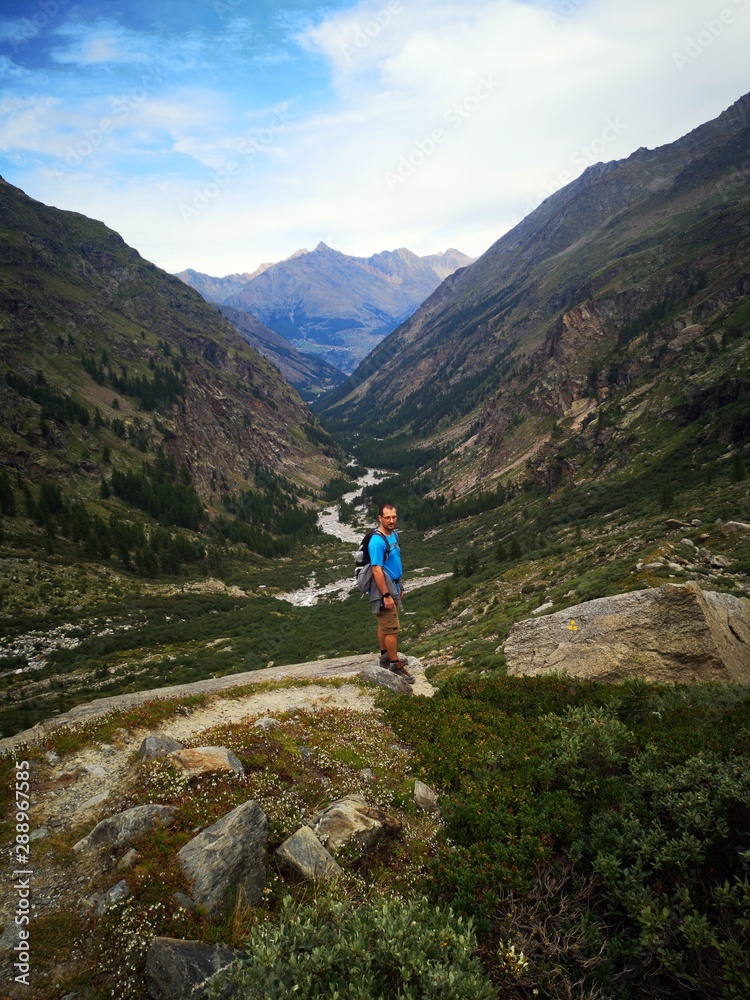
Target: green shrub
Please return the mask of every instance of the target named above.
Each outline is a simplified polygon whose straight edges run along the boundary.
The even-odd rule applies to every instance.
[[[351,903],[326,900],[296,906],[288,896],[283,902],[278,924],[263,922],[255,926],[247,943],[247,955],[212,984],[212,995],[217,998],[228,981],[235,988],[231,995],[244,1000],[286,1000],[291,996],[303,998],[323,997],[358,1000],[451,998],[455,1000],[490,1000],[497,995],[475,955],[476,940],[471,921],[453,915],[451,909],[430,905],[425,898],[404,902],[387,898],[353,907]]]
[[[633,682],[609,686],[565,679],[462,676],[450,679],[432,699],[387,702],[387,719],[414,750],[415,773],[440,791],[446,838],[430,871],[433,895],[476,923],[484,955],[494,949],[493,978],[508,998],[575,996],[615,1000],[652,1000],[656,997],[745,998],[750,994],[750,694],[745,686],[698,685],[671,687]],[[526,956],[517,981],[507,976],[507,955]]]

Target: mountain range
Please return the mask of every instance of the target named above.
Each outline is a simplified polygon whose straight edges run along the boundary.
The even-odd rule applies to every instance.
[[[330,427],[340,432],[384,439],[379,451],[412,450],[413,464],[430,455],[432,484],[440,494],[461,494],[514,477],[553,486],[627,465],[630,455],[638,466],[661,463],[679,439],[721,442],[721,461],[729,461],[736,450],[746,455],[750,421],[750,363],[747,334],[750,327],[750,96],[745,96],[717,118],[677,141],[654,150],[640,149],[624,160],[594,165],[568,186],[551,196],[468,268],[449,276],[413,315],[382,342],[345,383],[315,405]]]
[[[421,258],[405,248],[378,253],[366,258],[348,256],[321,242],[313,251],[299,250],[288,259],[272,265],[262,265],[251,275],[231,275],[218,279],[190,270],[181,272],[176,276],[198,290],[208,300],[247,312],[290,342],[301,352],[321,358],[340,371],[348,373],[390,332],[413,312],[440,284],[445,277],[472,263],[473,259],[454,249]]]

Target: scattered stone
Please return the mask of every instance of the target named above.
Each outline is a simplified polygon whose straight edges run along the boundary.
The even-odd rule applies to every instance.
[[[332,877],[340,873],[341,869],[308,826],[303,826],[277,848],[276,855],[303,879],[310,880]]]
[[[670,518],[665,521],[665,526],[671,529],[674,529],[691,527],[691,523],[678,519]]]
[[[393,834],[399,831],[401,826],[398,820],[376,807],[369,805],[362,795],[352,794],[337,800],[324,809],[314,814],[310,823],[313,832],[320,842],[330,851],[334,853],[344,846],[352,843],[365,852],[371,850],[385,833]]]
[[[102,915],[118,903],[127,898],[130,894],[130,888],[126,880],[121,880],[101,895],[96,910],[98,915]]]
[[[85,763],[78,770],[79,775],[102,779],[106,778],[109,773],[107,769],[100,765],[95,763]]]
[[[232,965],[240,956],[240,952],[225,944],[209,944],[202,942],[159,937],[153,940],[148,952],[145,969],[148,1000],[204,1000],[208,999],[208,984],[213,976]],[[229,991],[223,991],[218,995],[220,1000],[229,996]]]
[[[188,780],[194,780],[213,775],[235,774],[241,777],[245,774],[244,767],[234,753],[225,747],[210,746],[190,749],[180,749],[169,754],[169,760],[180,766]]]
[[[535,616],[542,614],[548,610],[554,607],[554,601],[548,601],[541,605],[530,613]]]
[[[539,619],[529,619],[513,626],[504,645],[509,674],[534,676],[556,671],[576,677],[615,681],[631,677],[660,682],[685,683],[700,681],[750,684],[750,600],[723,593],[702,591],[694,581],[681,585],[674,584],[590,601]]]
[[[724,569],[730,567],[731,561],[725,557],[720,555],[712,555],[710,561],[710,565],[715,568]]]
[[[691,526],[696,527],[703,525],[701,520],[696,518],[691,520]]]
[[[375,781],[375,775],[372,769],[368,767],[360,769],[358,773],[361,778],[368,781]]]
[[[117,870],[122,872],[130,870],[133,868],[142,855],[134,848],[130,847],[117,864]]]
[[[302,757],[306,759],[312,757],[312,750],[308,747],[303,745],[299,747],[299,752]]]
[[[20,943],[20,928],[15,919],[11,919],[0,935],[0,953],[8,951],[12,951],[15,946]]]
[[[643,565],[643,568],[647,570],[660,570],[665,568],[665,564],[661,561],[655,561]],[[561,612],[562,615],[566,612]]]
[[[197,903],[188,896],[180,892],[174,892],[170,898],[180,907],[191,912],[195,911],[197,908]]]
[[[264,731],[270,731],[281,727],[281,722],[274,718],[267,716],[260,718],[253,724],[253,728],[257,728]]]
[[[34,841],[44,839],[49,836],[49,831],[46,827],[42,827],[33,831],[29,836],[29,841]]]
[[[406,680],[389,670],[376,665],[368,665],[360,670],[357,675],[361,679],[385,688],[397,694],[412,695],[412,687]]]
[[[689,538],[686,537],[681,539],[681,544],[687,545],[694,549],[696,548],[696,546],[693,540]]]
[[[165,756],[170,753],[183,749],[183,745],[168,735],[162,732],[157,732],[146,737],[141,744],[137,753],[138,759],[149,759],[155,757]]]
[[[144,805],[137,806],[111,817],[106,818],[96,825],[92,831],[74,845],[73,850],[78,852],[92,848],[104,846],[116,848],[125,847],[142,838],[154,830],[171,824],[177,811],[175,807],[164,805]]]
[[[415,804],[418,809],[427,812],[438,812],[439,810],[437,793],[423,782],[416,780],[413,795]]]
[[[724,534],[745,533],[750,533],[750,524],[736,521],[729,521],[722,525],[721,529]]]
[[[265,849],[267,837],[267,818],[256,801],[250,800],[240,805],[188,842],[178,853],[179,862],[192,887],[192,896],[198,905],[212,911],[221,911],[230,893],[241,893],[251,905],[260,901],[265,883]]]
[[[109,791],[103,790],[81,803],[80,812],[85,813],[93,810],[100,806],[109,799],[110,795]]]

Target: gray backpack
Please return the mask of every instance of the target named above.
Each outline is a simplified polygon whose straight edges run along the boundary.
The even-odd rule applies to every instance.
[[[386,547],[384,561],[387,560],[391,547],[386,537],[377,528],[366,533],[362,540],[355,554],[355,582],[362,595],[369,595],[372,579],[372,568],[370,559],[369,544],[371,537],[375,534],[379,534],[385,539]]]

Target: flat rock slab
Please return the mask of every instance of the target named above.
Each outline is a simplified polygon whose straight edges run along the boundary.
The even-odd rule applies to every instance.
[[[363,795],[353,794],[335,801],[323,810],[315,813],[310,824],[312,831],[320,842],[330,851],[334,853],[348,844],[353,844],[363,851],[370,851],[385,833],[396,833],[400,828],[400,822],[377,807],[369,805]]]
[[[261,899],[266,877],[265,852],[267,837],[267,819],[257,802],[251,800],[240,805],[188,842],[178,853],[178,860],[192,887],[191,897],[200,906],[211,912],[221,912],[230,896],[240,894],[251,906]]]
[[[202,942],[158,937],[153,940],[148,952],[145,970],[146,985],[149,1000],[208,1000],[208,983],[216,973],[231,966],[242,954],[226,944],[209,944]],[[221,992],[220,997],[229,996],[230,990]]]
[[[309,827],[303,826],[277,848],[276,853],[280,860],[304,879],[311,880],[331,877],[340,874],[342,870],[327,850],[323,846]]]
[[[73,850],[77,852],[99,847],[109,847],[117,849],[128,846],[157,829],[171,824],[178,810],[174,807],[165,805],[143,805],[134,807],[116,815],[106,818],[97,824],[91,832],[74,845]]]
[[[631,678],[670,683],[714,682],[750,684],[750,600],[727,594],[702,591],[694,582],[623,594],[583,603],[540,619],[527,620],[513,626],[504,645],[509,674],[534,676],[558,672],[579,678],[615,681]]]
[[[234,753],[225,747],[208,746],[197,748],[183,748],[170,753],[168,757],[169,762],[176,764],[189,780],[196,780],[200,778],[215,775],[235,774],[241,777],[245,774],[243,766]]]

